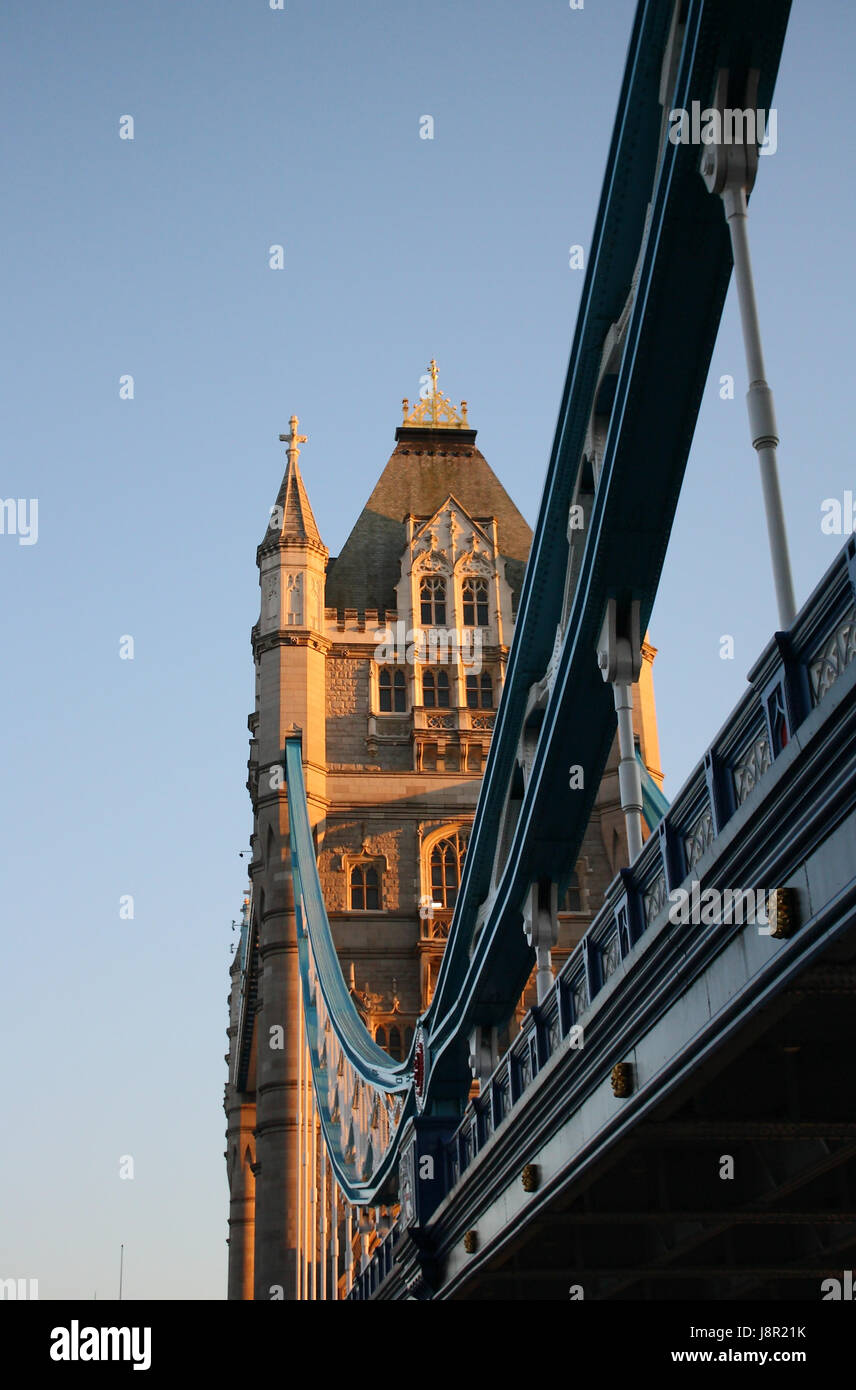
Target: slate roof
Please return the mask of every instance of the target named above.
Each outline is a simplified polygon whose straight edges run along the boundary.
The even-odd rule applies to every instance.
[[[276,507],[282,509],[282,523],[281,528],[269,527],[262,545],[262,550],[275,544],[280,540],[302,544],[326,552],[296,460],[290,458],[276,500]]]
[[[328,563],[326,586],[326,606],[337,608],[394,610],[396,605],[395,586],[400,577],[400,560],[407,543],[405,516],[424,518],[432,516],[451,493],[472,516],[480,521],[496,517],[500,552],[505,562],[505,574],[513,592],[519,594],[532,537],[531,529],[475,444],[476,430],[465,429],[397,427],[396,447],[339,555]]]

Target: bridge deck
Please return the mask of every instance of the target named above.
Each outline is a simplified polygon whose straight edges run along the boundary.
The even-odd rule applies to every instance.
[[[445,1194],[415,1243],[403,1225],[387,1239],[353,1296],[402,1297],[417,1278],[436,1297],[562,1297],[578,1283],[588,1297],[778,1297],[818,1292],[820,1279],[837,1271],[856,1244],[856,1079],[847,1064],[856,982],[856,548],[851,540],[799,615],[789,636],[778,634],[750,674],[750,687],[631,869],[616,878],[603,908],[557,978],[551,999],[529,1013],[519,1036],[441,1150]],[[791,889],[789,934],[777,937],[767,901],[777,889]],[[616,1062],[629,1067],[629,1095],[616,1095],[612,1078]],[[728,901],[724,890],[752,890],[753,899]]]

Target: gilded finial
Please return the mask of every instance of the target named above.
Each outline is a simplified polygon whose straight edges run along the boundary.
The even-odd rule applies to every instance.
[[[446,395],[438,390],[438,368],[436,360],[432,358],[429,365],[429,371],[431,382],[431,391],[420,399],[409,413],[409,402],[407,398],[403,398],[403,426],[420,426],[435,429],[455,429],[468,428],[466,401],[461,403],[460,411],[456,410]],[[423,383],[427,384],[423,376]]]
[[[299,457],[299,445],[307,442],[307,436],[298,434],[298,418],[295,414],[290,417],[290,435],[279,434],[279,440],[288,444],[288,455],[289,461],[296,464]]]

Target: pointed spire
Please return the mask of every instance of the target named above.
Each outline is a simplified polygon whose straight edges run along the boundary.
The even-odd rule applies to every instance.
[[[299,445],[307,442],[307,436],[299,434],[298,416],[293,415],[290,420],[290,435],[280,434],[279,440],[287,444],[287,466],[272,513],[264,545],[284,541],[303,545],[326,552],[318,528],[298,466]]]

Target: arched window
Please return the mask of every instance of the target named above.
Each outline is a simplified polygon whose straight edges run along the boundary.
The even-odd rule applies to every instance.
[[[462,586],[463,620],[464,626],[486,626],[488,622],[488,582],[484,579],[466,578]]]
[[[380,892],[379,875],[376,866],[368,863],[359,863],[352,866],[350,876],[350,909],[359,911],[368,910],[379,910]]]
[[[427,708],[449,708],[450,702],[450,686],[448,672],[441,669],[437,671],[426,669],[422,674],[423,706]]]
[[[451,909],[455,904],[460,884],[466,848],[460,835],[456,833],[439,841],[431,848],[430,867],[432,900],[443,908]]]
[[[401,1037],[400,1030],[394,1026],[390,1028],[388,1050],[392,1058],[397,1061],[402,1061]]]
[[[420,591],[421,626],[446,626],[446,581],[442,578],[434,576],[421,579]]]
[[[466,693],[467,707],[472,709],[479,708],[493,708],[493,695],[492,678],[488,672],[482,672],[480,676],[470,674],[466,676]]]
[[[375,1039],[379,1046],[386,1048],[387,1044],[386,1032],[383,1026],[379,1026],[376,1030]]]
[[[393,670],[385,666],[380,670],[378,678],[379,692],[379,706],[381,712],[406,712],[406,693],[404,672],[399,669]]]
[[[414,1031],[412,1027],[408,1026],[405,1030],[404,1039],[404,1048],[405,1052],[409,1052],[411,1046],[413,1041]]]

